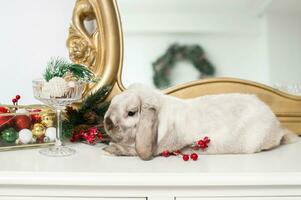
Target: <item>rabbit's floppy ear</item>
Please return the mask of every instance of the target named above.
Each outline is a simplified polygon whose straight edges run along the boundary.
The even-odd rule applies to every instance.
[[[148,160],[152,159],[156,146],[157,142],[157,133],[158,121],[157,114],[155,109],[151,107],[142,105],[141,108],[140,120],[136,128],[136,136],[135,145],[136,151],[139,157],[144,160]]]
[[[130,90],[134,91],[140,99],[140,118],[138,123],[136,127],[135,140],[135,145],[136,151],[139,157],[144,160],[150,160],[153,156],[154,152],[156,151],[157,145],[157,141],[158,117],[158,112],[160,108],[161,98],[161,93],[154,90],[143,85],[139,84],[136,84],[131,86]]]

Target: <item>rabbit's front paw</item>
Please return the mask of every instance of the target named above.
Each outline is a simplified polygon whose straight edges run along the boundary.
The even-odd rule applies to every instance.
[[[118,156],[122,155],[122,153],[118,147],[119,146],[114,143],[110,143],[110,145],[102,149],[104,150],[104,151],[110,154]]]

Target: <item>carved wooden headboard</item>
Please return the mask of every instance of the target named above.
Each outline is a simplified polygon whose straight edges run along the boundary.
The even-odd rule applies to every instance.
[[[74,10],[67,43],[71,60],[76,63],[86,64],[100,79],[96,84],[92,85],[86,90],[86,95],[105,85],[111,85],[113,88],[108,98],[110,98],[126,89],[122,83],[121,79],[123,52],[123,46],[121,25],[116,0],[77,0]],[[255,94],[270,106],[284,126],[300,134],[301,134],[301,97],[288,94],[279,91],[271,87],[261,84],[244,80],[229,78],[213,78],[204,80],[195,81],[180,85],[164,90],[166,94],[177,96],[181,98],[189,98],[211,94],[238,92],[239,93],[250,93]],[[84,24],[85,20],[95,20],[95,29],[91,34],[86,28]]]

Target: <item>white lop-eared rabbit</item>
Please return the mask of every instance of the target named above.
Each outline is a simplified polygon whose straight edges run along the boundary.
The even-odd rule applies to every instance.
[[[211,139],[209,147],[206,151],[199,151],[199,153],[206,154],[249,153],[253,153],[273,148],[283,143],[290,143],[296,141],[298,137],[293,133],[282,127],[271,109],[254,95],[234,93],[214,95],[209,95],[191,99],[181,99],[166,95],[157,90],[151,89],[140,84],[134,84],[125,91],[113,98],[104,120],[105,128],[112,141],[104,150],[112,154],[117,155],[138,156],[145,160],[149,160],[167,150],[171,152],[180,149],[184,151],[186,147],[207,136]]]

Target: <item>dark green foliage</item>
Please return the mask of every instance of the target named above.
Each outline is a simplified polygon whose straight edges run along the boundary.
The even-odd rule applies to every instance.
[[[92,94],[83,101],[81,105],[77,110],[71,107],[67,107],[66,111],[67,119],[63,121],[63,133],[64,137],[70,138],[72,136],[72,132],[78,127],[98,127],[98,129],[104,131],[101,133],[105,133],[105,131],[102,124],[104,116],[110,104],[110,102],[105,101],[106,98],[111,90],[112,86],[104,86],[97,91],[93,94]],[[92,123],[90,118],[87,118],[87,116],[91,117],[92,115]]]
[[[153,80],[155,85],[159,88],[165,88],[171,85],[169,75],[171,70],[174,66],[177,61],[182,60],[186,60],[190,61],[197,70],[203,75],[214,75],[215,69],[213,65],[206,59],[204,51],[199,45],[183,45],[173,44],[168,48],[166,52],[155,61],[152,65],[154,73]]]
[[[83,102],[79,110],[79,112],[85,112],[90,109],[94,109],[98,107],[100,103],[102,103],[105,99],[109,93],[111,89],[111,86],[105,86],[101,88],[93,94],[86,98]]]
[[[62,124],[63,128],[62,134],[64,138],[71,138],[72,136],[72,132],[74,128],[74,125],[70,122],[68,120],[64,120]]]
[[[72,74],[73,76],[79,80],[87,83],[92,82],[96,80],[93,72],[89,70],[86,66],[79,64],[75,64],[71,63],[65,59],[63,58],[52,58],[48,64],[47,65],[44,75],[44,79],[47,81],[51,80],[54,77],[64,77],[68,72]]]
[[[100,104],[97,109],[95,109],[96,114],[100,116],[104,116],[104,112],[105,114],[108,109],[110,105],[110,102],[104,102]]]

